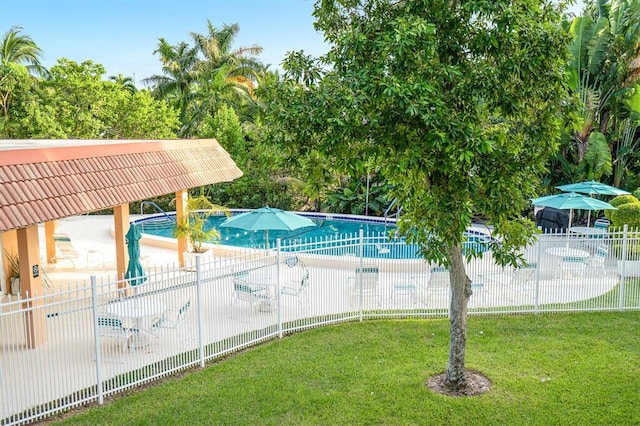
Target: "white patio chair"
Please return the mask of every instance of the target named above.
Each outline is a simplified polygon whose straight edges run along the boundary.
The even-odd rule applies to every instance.
[[[173,330],[181,341],[185,340],[181,329],[184,328],[184,319],[191,305],[191,300],[187,299],[180,307],[179,309],[169,309],[164,312],[162,316],[153,323],[150,331],[154,336],[158,337],[157,332],[162,329]]]
[[[594,221],[594,228],[599,229],[607,230],[610,225],[610,221],[607,219],[603,218],[599,218]]]
[[[607,245],[601,244],[597,246],[597,247],[593,257],[587,258],[586,261],[587,266],[593,267],[597,269],[602,272],[602,275],[606,275],[605,262],[609,254],[609,250]]]
[[[556,278],[558,278],[558,273],[569,278],[579,277],[583,277],[587,262],[585,257],[573,256],[565,256],[560,260],[556,274]]]
[[[426,303],[434,296],[443,296],[447,299],[449,298],[451,289],[450,282],[449,271],[446,267],[440,266],[436,266],[431,268],[428,280],[426,286]]]
[[[514,268],[511,279],[508,285],[511,288],[518,291],[527,291],[531,289],[531,285],[533,281],[534,275],[537,269],[537,263],[529,263],[520,267]]]
[[[381,306],[381,299],[379,289],[379,268],[375,265],[364,265],[364,266],[355,270],[355,274],[349,278],[350,284],[350,306],[353,306],[353,301],[357,300],[361,297],[375,299],[378,306]]]
[[[238,302],[245,302],[249,304],[253,314],[256,312],[258,306],[262,303],[270,303],[271,301],[266,285],[256,284],[249,282],[249,275],[248,271],[242,271],[233,274],[233,291],[231,303],[232,308],[231,315],[233,318],[233,309]]]
[[[80,257],[78,253],[75,249],[68,234],[58,233],[53,234],[53,239],[55,246],[55,254],[51,262],[56,262],[59,260],[69,260],[72,264],[75,269],[75,265],[76,267],[74,260]]]
[[[301,308],[305,308],[306,290],[309,285],[309,272],[305,269],[302,278],[299,280],[292,280],[280,287],[280,291],[281,295],[288,296],[296,297]]]
[[[125,327],[121,318],[116,315],[106,312],[100,312],[97,319],[98,325],[98,333],[100,338],[104,338],[117,340],[121,344],[122,354],[126,353],[128,347],[131,352],[132,349],[129,345],[129,339],[140,331],[136,329]]]

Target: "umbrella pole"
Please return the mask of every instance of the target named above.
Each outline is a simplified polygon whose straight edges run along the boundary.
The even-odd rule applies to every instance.
[[[570,237],[570,230],[572,222],[572,209],[570,209],[568,226],[567,231],[566,246],[568,249]]]
[[[591,210],[588,210],[588,218],[587,227],[591,226],[590,225],[590,214]]]
[[[265,229],[266,248],[267,249],[269,249],[269,230],[267,229]]]

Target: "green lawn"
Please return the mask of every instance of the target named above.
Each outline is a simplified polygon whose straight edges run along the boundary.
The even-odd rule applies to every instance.
[[[242,425],[441,425],[623,425],[640,424],[640,340],[638,331],[640,312],[469,317],[468,324],[467,367],[482,372],[493,381],[492,391],[476,397],[449,397],[433,393],[424,386],[428,376],[445,370],[448,350],[448,319],[382,320],[350,323],[314,329],[262,345],[185,375],[125,396],[118,396],[103,406],[87,409],[63,420],[58,424],[111,425],[237,424]]]

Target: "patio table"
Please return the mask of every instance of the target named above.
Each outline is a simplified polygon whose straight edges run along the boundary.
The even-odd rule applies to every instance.
[[[134,297],[136,298],[127,299],[111,303],[106,311],[123,319],[133,321],[133,327],[137,332],[132,339],[132,346],[137,348],[144,347],[149,345],[149,341],[141,335],[144,330],[142,326],[143,319],[149,318],[154,319],[160,317],[167,308],[166,303],[160,300],[153,298],[144,298]]]
[[[588,251],[580,249],[567,247],[563,246],[557,247],[551,247],[546,249],[544,252],[552,256],[559,257],[577,257],[586,258],[590,256],[590,254]]]
[[[267,288],[266,298],[259,304],[258,309],[262,312],[275,312],[277,308],[276,297],[276,290],[277,282],[275,272],[270,270],[266,274],[253,271],[242,279],[242,283],[248,286],[258,289],[263,287]]]
[[[603,236],[608,234],[608,230],[598,228],[590,227],[576,226],[578,227],[572,227],[568,230],[572,233],[581,235],[586,236]]]

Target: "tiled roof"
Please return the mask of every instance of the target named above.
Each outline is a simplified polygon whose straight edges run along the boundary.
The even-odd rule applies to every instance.
[[[243,175],[226,151],[213,139],[196,140],[118,141],[62,141],[6,140],[0,141],[0,232],[71,216],[100,210],[135,201],[142,200],[182,190],[236,179]]]

